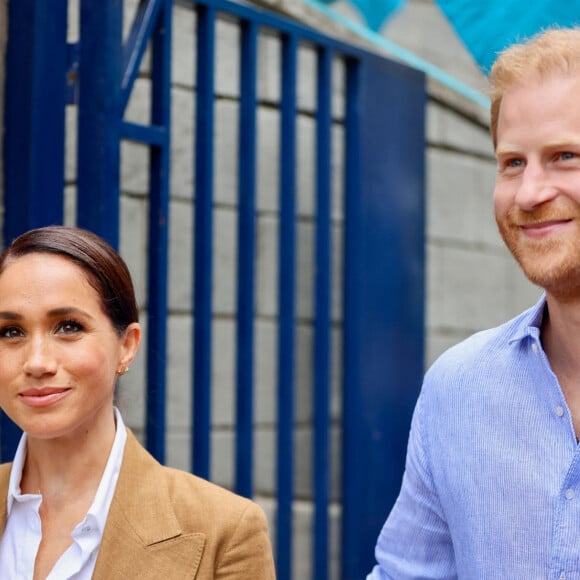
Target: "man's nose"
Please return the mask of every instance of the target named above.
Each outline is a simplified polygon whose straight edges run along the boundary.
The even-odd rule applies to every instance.
[[[523,172],[519,186],[515,196],[515,203],[520,209],[529,211],[542,204],[554,198],[558,195],[558,189],[551,181],[549,173],[545,168],[538,164],[528,163]]]

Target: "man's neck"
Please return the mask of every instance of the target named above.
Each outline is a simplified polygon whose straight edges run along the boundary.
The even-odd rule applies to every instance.
[[[554,372],[559,376],[580,378],[580,299],[574,300],[560,301],[548,294],[547,299],[547,304],[541,331],[542,344]]]

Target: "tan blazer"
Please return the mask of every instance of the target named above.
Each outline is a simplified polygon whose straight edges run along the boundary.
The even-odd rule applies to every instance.
[[[213,484],[185,472],[163,467],[145,450],[129,430],[120,474],[108,516],[93,576],[94,580],[171,580],[184,579],[273,580],[275,576],[272,553],[265,515],[257,505]],[[11,464],[0,465],[0,530],[4,529],[6,518],[6,503]]]

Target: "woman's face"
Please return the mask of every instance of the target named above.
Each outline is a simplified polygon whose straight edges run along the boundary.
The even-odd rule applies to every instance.
[[[8,264],[0,276],[0,406],[9,417],[32,438],[51,439],[102,433],[113,425],[112,405],[117,372],[131,363],[136,354],[141,336],[138,323],[131,324],[121,337],[115,330],[110,320],[103,311],[99,296],[82,269],[67,259],[56,255],[36,253],[23,256]]]

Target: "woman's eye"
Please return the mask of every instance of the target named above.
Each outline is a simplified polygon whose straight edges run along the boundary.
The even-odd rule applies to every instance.
[[[5,338],[9,339],[18,338],[22,337],[24,334],[20,328],[12,326],[8,326],[0,329],[0,338]]]
[[[76,321],[72,320],[67,320],[60,323],[57,329],[57,334],[63,334],[68,335],[75,334],[83,330],[83,326]]]

